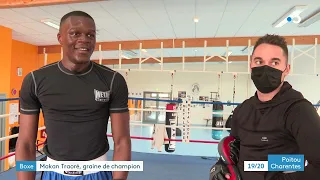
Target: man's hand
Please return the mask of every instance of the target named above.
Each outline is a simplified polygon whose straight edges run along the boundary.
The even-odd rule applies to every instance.
[[[237,167],[234,165],[228,165],[223,162],[222,158],[219,158],[219,159],[216,164],[211,167],[210,172],[210,180],[242,180],[240,174]]]
[[[230,179],[230,173],[226,164],[225,165],[221,158],[220,157],[216,164],[211,167],[210,172],[210,180],[226,180]]]

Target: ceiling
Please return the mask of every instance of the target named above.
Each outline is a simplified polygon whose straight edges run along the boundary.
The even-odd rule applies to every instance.
[[[159,39],[192,38],[214,37],[230,37],[253,36],[261,36],[267,33],[274,33],[282,35],[319,35],[320,21],[306,28],[302,28],[293,23],[289,23],[280,28],[273,28],[272,24],[279,18],[295,5],[308,5],[308,9],[301,14],[302,19],[306,18],[320,8],[320,0],[245,0],[241,1],[237,0],[110,0],[105,1],[32,7],[5,9],[0,9],[0,24],[13,29],[13,39],[40,46],[45,45],[54,45],[58,44],[56,36],[57,30],[42,23],[40,21],[44,19],[50,19],[58,23],[61,17],[68,12],[75,10],[81,10],[87,12],[95,19],[98,30],[97,42],[112,41]],[[204,55],[204,48],[190,48],[184,52],[189,56],[200,55]],[[182,49],[167,49],[162,53],[166,56],[182,56]],[[117,58],[119,53],[116,51],[103,52],[103,58]],[[240,51],[245,47],[230,47],[234,54],[246,55],[247,52]],[[214,48],[217,53],[225,53],[225,47]],[[93,59],[99,57],[99,53],[95,52]],[[193,21],[194,17],[199,19],[198,24]],[[151,55],[155,52],[148,51]]]

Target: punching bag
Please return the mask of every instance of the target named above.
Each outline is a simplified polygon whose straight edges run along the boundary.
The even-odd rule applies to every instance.
[[[212,112],[222,113],[220,114],[212,114],[212,127],[221,128],[223,128],[224,125],[223,120],[223,113],[222,115],[223,109],[223,104],[213,104],[213,107]],[[212,133],[212,137],[214,140],[218,140],[222,139],[223,131],[224,130],[214,130],[213,128]],[[222,102],[216,101],[217,103],[221,103]]]
[[[230,115],[227,120],[225,126],[227,128],[231,128],[231,124],[232,118],[233,115]],[[231,130],[226,130],[230,133],[231,133]],[[232,112],[233,114],[233,111]]]
[[[178,125],[177,122],[177,116],[176,118],[177,113],[171,112],[166,112],[166,119],[165,124],[170,126],[174,125]],[[180,132],[180,137],[181,135],[181,130],[177,128],[173,128],[167,127],[166,130],[168,137],[168,139],[176,139],[177,133],[179,130]],[[175,150],[176,142],[174,141],[169,141],[168,144],[165,144],[165,151],[168,152],[174,152]],[[176,110],[176,104],[174,103],[170,103],[166,105],[166,110],[170,110],[172,111]]]

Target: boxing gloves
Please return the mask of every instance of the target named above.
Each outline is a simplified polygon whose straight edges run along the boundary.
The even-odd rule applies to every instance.
[[[210,172],[210,180],[241,180],[240,172],[239,172],[237,167],[236,165],[239,159],[240,142],[233,137],[232,136],[228,136],[224,138],[223,138],[218,145],[218,151],[221,157],[219,159],[216,164],[211,167]]]
[[[218,152],[225,164],[230,165],[236,165],[239,159],[240,143],[241,142],[232,136],[228,136],[226,137],[225,137],[219,142],[218,147]]]

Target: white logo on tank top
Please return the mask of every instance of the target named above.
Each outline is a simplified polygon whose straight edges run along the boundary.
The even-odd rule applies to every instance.
[[[104,91],[106,92],[95,90],[97,89],[94,89],[95,101],[104,102],[108,102],[110,97],[110,91]]]

